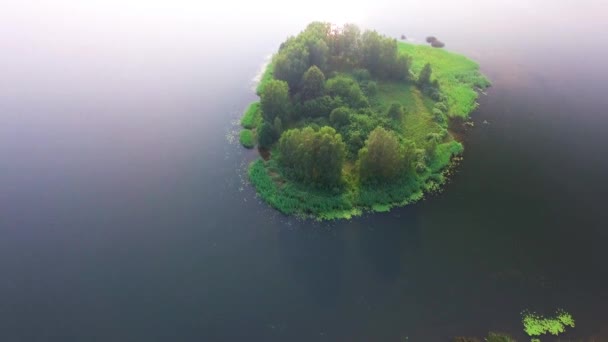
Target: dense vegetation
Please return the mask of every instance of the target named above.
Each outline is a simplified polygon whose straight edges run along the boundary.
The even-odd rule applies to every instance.
[[[541,315],[525,311],[522,314],[522,322],[524,326],[524,331],[530,336],[538,336],[546,334],[558,335],[564,332],[566,327],[575,327],[575,322],[572,316],[568,313],[559,309],[553,317],[545,317]],[[538,341],[540,339],[532,339]]]
[[[255,161],[250,167],[249,176],[261,197],[271,205],[286,214],[311,215],[320,219],[349,217],[365,210],[385,211],[396,205],[404,205],[420,199],[425,191],[436,190],[444,181],[444,172],[454,157],[464,150],[447,130],[450,117],[466,117],[476,107],[477,89],[490,85],[479,72],[477,64],[461,56],[429,47],[401,43],[372,31],[361,32],[357,26],[349,24],[339,28],[327,23],[314,22],[297,36],[288,38],[280,47],[265,72],[257,89],[261,101],[250,104],[241,121],[244,128],[252,131],[246,142],[257,141],[258,147],[268,152],[269,159]]]

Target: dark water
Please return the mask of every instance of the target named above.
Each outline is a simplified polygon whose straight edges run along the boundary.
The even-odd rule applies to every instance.
[[[278,9],[232,10],[229,4],[217,11],[194,3],[75,4],[66,1],[54,4],[9,3],[0,16],[0,170],[0,341],[446,341],[453,335],[483,335],[489,330],[504,330],[525,341],[518,313],[524,309],[550,312],[560,306],[573,314],[578,324],[566,337],[608,341],[608,238],[606,201],[608,168],[607,17],[603,3],[590,1],[573,4],[498,2],[486,4],[423,2],[417,5],[369,3],[359,23],[396,37],[402,33],[419,40],[435,33],[450,49],[475,57],[494,84],[473,116],[475,127],[467,132],[465,159],[445,191],[413,206],[345,221],[323,224],[286,218],[259,202],[244,177],[245,164],[256,156],[235,143],[236,120],[253,96],[251,81],[265,59],[287,35],[297,33],[314,15],[286,17]]]

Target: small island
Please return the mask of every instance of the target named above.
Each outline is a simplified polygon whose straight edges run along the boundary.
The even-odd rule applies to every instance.
[[[283,43],[266,68],[257,89],[260,100],[249,105],[242,118],[241,141],[245,147],[258,147],[261,157],[250,165],[248,173],[251,182],[263,200],[284,214],[321,219],[349,218],[367,211],[384,211],[418,201],[428,192],[439,190],[451,166],[463,151],[463,146],[448,129],[450,122],[457,118],[465,120],[476,107],[477,91],[489,86],[489,81],[480,73],[478,64],[463,56],[427,46],[399,42],[371,30],[363,31],[351,23],[340,27],[315,21],[296,37],[290,37]]]

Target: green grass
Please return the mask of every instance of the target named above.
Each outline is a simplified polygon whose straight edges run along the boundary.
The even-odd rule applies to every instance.
[[[261,124],[263,119],[261,114],[260,101],[255,101],[249,105],[241,119],[241,126],[247,129],[253,129],[257,128],[257,126]]]
[[[255,146],[255,142],[254,135],[252,131],[248,129],[242,129],[240,133],[239,138],[240,142],[244,147],[248,148],[252,148]]]
[[[450,163],[453,157],[460,155],[464,150],[463,145],[457,141],[452,140],[446,143],[439,144],[436,149],[436,153],[435,157],[429,166],[432,172],[437,173],[445,169]]]
[[[360,215],[365,211],[376,212],[388,212],[392,207],[403,206],[416,202],[423,198],[425,192],[434,190],[445,181],[444,177],[428,170],[420,174],[414,173],[394,183],[374,186],[359,186],[356,180],[346,180],[344,188],[337,192],[312,188],[286,180],[273,158],[266,162],[259,158],[249,166],[249,179],[256,189],[259,196],[272,207],[287,215],[291,215],[314,218],[318,220],[347,219]]]
[[[353,216],[361,214],[360,209],[354,208],[349,193],[332,194],[325,191],[311,189],[292,182],[285,182],[280,173],[280,169],[276,165],[274,160],[265,161],[258,159],[251,164],[249,170],[249,178],[262,199],[274,208],[287,215],[308,216],[313,216],[319,219],[330,219],[349,218]]]
[[[426,138],[429,133],[441,131],[442,126],[433,121],[431,109],[434,104],[432,100],[425,96],[412,84],[382,82],[378,86],[379,91],[376,97],[377,103],[375,106],[381,112],[385,112],[390,104],[395,103],[401,103],[405,108],[405,114],[403,120],[403,135],[415,142],[417,146],[422,147],[426,146]]]
[[[438,80],[441,89],[448,98],[449,115],[466,118],[477,106],[477,99],[478,95],[475,89],[488,87],[490,83],[487,78],[480,73],[478,64],[464,56],[441,49],[434,48],[426,45],[418,45],[402,42],[398,42],[398,48],[400,53],[404,53],[412,57],[413,62],[411,70],[417,75],[426,63],[430,63],[433,72],[431,77]]]

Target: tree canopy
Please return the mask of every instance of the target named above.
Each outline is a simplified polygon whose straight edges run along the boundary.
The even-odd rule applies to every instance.
[[[274,122],[275,117],[279,117],[284,119],[288,117],[290,108],[289,88],[287,82],[276,80],[271,80],[265,86],[260,98],[262,113],[264,120],[268,122]]]
[[[324,95],[325,87],[325,76],[321,70],[315,65],[313,65],[304,73],[302,81],[302,100],[308,100],[313,99]]]
[[[396,134],[381,127],[376,127],[370,134],[364,146],[359,152],[359,169],[360,177],[363,182],[386,182],[395,179],[404,169],[404,162],[405,158],[404,151],[400,144]]]
[[[346,148],[341,136],[333,128],[325,126],[316,131],[310,127],[306,127],[303,129],[292,129],[283,133],[279,141],[278,149],[280,153],[279,163],[285,168],[297,179],[312,185],[318,185],[328,188],[339,186],[342,176],[342,168],[344,160]]]

